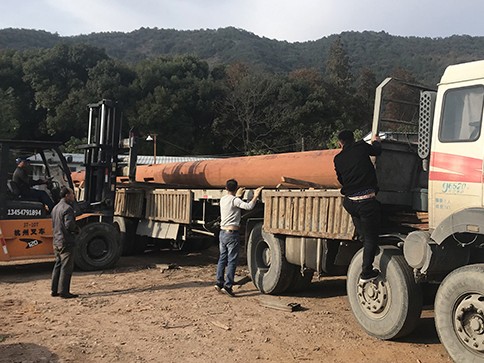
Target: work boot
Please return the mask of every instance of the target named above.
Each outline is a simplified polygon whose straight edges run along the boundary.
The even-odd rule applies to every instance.
[[[69,293],[65,293],[67,294],[60,294],[60,297],[64,299],[69,299],[76,298],[80,295]]]
[[[378,270],[374,269],[368,274],[361,274],[359,280],[359,284],[363,284],[374,281],[379,277],[380,273]]]
[[[222,291],[223,285],[217,284],[215,285],[214,286],[215,290],[220,293],[222,293]]]
[[[235,295],[232,290],[232,288],[227,287],[223,287],[221,290],[221,292],[231,297],[235,297]]]

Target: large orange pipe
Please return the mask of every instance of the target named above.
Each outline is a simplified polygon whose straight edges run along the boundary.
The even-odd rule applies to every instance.
[[[136,182],[170,184],[190,187],[213,188],[224,188],[227,180],[233,178],[237,180],[239,185],[250,188],[261,186],[268,188],[275,187],[281,183],[281,177],[288,177],[318,184],[327,188],[340,188],[334,169],[333,158],[340,151],[339,149],[301,152],[242,157],[173,163],[137,166]]]

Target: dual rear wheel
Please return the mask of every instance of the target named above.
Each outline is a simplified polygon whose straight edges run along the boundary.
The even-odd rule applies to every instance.
[[[375,267],[381,271],[381,277],[374,283],[358,284],[362,261],[362,249],[355,255],[348,270],[347,289],[349,299],[354,315],[363,328],[371,335],[381,339],[392,339],[405,336],[414,329],[420,317],[422,306],[422,292],[420,286],[415,283],[412,271],[398,248],[392,247],[382,247],[375,259]],[[254,227],[250,234],[247,249],[248,266],[253,282],[259,291],[268,294],[279,294],[305,288],[310,284],[313,274],[313,270],[307,270],[302,274],[299,267],[288,263],[285,257],[285,240],[269,233],[264,232],[261,223]]]
[[[247,256],[248,266],[252,280],[258,290],[266,294],[270,294],[274,295],[286,292],[293,292],[303,290],[310,285],[314,271],[310,269],[306,269],[303,271],[297,266],[290,264],[285,257],[285,240],[270,233],[264,232],[262,228],[262,223],[258,223],[252,230],[249,236],[247,248]]]

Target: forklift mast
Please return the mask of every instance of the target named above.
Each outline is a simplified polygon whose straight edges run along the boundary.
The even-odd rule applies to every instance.
[[[89,105],[89,124],[88,129],[87,144],[79,148],[84,149],[85,159],[84,165],[85,169],[84,194],[84,199],[78,202],[83,213],[100,213],[101,222],[112,223],[116,188],[116,177],[118,165],[118,158],[121,129],[121,117],[116,111],[116,102],[109,100],[104,100]]]

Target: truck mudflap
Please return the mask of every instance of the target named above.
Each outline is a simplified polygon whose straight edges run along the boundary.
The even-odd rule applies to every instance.
[[[443,242],[450,236],[459,233],[484,234],[484,208],[475,207],[473,208],[467,208],[452,214],[440,223],[431,234],[431,239],[440,245]],[[461,245],[466,245],[471,243],[466,242],[462,242]]]
[[[484,264],[473,264],[456,269],[445,278],[438,290],[435,301],[435,321],[437,332],[442,343],[449,354],[455,362],[484,362]]]
[[[422,309],[423,300],[421,286],[415,282],[412,269],[408,265],[399,249],[392,246],[381,246],[374,262],[374,267],[380,271],[380,275],[375,281],[359,284],[359,278],[361,271],[363,250],[359,251],[353,258],[348,271],[347,284],[347,292],[352,311],[356,319],[367,333],[380,339],[393,339],[405,336],[413,331],[419,320]]]

